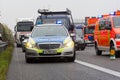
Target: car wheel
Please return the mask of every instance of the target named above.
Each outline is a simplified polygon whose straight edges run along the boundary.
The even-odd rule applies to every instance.
[[[116,52],[115,56],[118,57],[120,57],[120,51],[116,51]]]
[[[25,52],[25,47],[24,49],[22,45],[22,52]]]
[[[70,62],[74,62],[76,55],[75,50],[74,53],[73,57],[69,57],[68,60]]]
[[[25,52],[25,57],[26,63],[31,63],[33,61],[32,58],[27,57],[27,54]]]
[[[79,44],[77,43],[75,43],[75,51],[79,50],[80,48],[79,49]]]
[[[102,55],[102,51],[98,49],[97,44],[95,44],[95,49],[96,55]]]
[[[25,52],[24,48],[23,50],[22,48],[22,52]]]
[[[82,45],[84,46],[80,49],[83,50],[85,49],[85,45]]]
[[[16,47],[20,47],[20,45],[18,44],[16,44]]]

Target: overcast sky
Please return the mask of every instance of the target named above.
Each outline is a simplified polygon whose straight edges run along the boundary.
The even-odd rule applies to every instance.
[[[109,13],[116,10],[120,9],[120,0],[0,0],[0,12],[1,16],[0,17],[0,21],[1,21],[8,25],[13,31],[14,27],[15,23],[16,25],[16,18],[32,18],[36,19],[36,18],[39,14],[38,15],[37,11],[40,7],[41,9],[45,8],[49,8],[51,10],[66,10],[64,9],[69,8],[72,12],[73,18],[76,19],[84,19],[85,16],[97,16],[101,14],[108,13]]]

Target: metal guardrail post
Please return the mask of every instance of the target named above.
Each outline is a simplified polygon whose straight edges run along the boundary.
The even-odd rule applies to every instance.
[[[7,43],[5,42],[0,41],[0,53],[6,49]]]

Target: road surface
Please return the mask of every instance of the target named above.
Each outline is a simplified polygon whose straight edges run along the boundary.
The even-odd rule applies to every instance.
[[[94,46],[89,46],[83,51],[77,51],[76,54],[76,58],[75,62],[74,62],[56,61],[56,59],[52,60],[45,60],[37,61],[34,63],[26,63],[25,60],[25,54],[23,53],[21,48],[15,48],[13,54],[12,60],[9,68],[7,76],[7,80],[120,80],[120,75],[119,77],[120,71],[120,58],[118,58],[115,60],[110,60],[108,54],[104,52],[102,56],[96,56],[95,53]]]

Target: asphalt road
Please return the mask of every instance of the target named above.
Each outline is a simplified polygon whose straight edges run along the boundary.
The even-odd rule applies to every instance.
[[[55,59],[53,60],[44,60],[38,61],[34,63],[31,63],[29,64],[25,62],[25,56],[23,52],[22,54],[22,49],[20,48],[15,48],[10,66],[8,72],[7,76],[7,80],[120,80],[120,77],[115,76],[111,74],[109,74],[105,72],[97,70],[76,62],[77,61],[83,61],[88,63],[97,65],[101,67],[107,68],[112,70],[120,72],[119,67],[120,69],[120,58],[118,58],[115,60],[110,60],[108,55],[105,55],[108,53],[105,53],[101,56],[96,56],[95,53],[93,46],[89,46],[83,51],[77,51],[76,54],[76,61],[74,62],[56,61]]]

